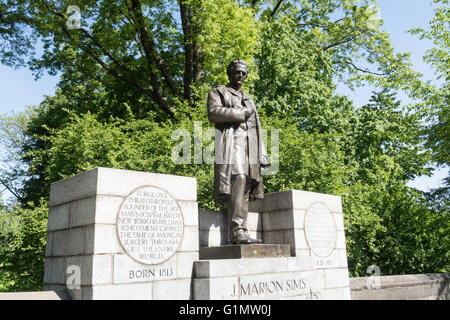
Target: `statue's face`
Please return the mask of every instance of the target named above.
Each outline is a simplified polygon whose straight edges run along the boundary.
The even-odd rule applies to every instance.
[[[228,74],[231,85],[235,88],[240,88],[247,78],[248,72],[244,65],[237,64],[234,68],[232,68],[229,75]]]

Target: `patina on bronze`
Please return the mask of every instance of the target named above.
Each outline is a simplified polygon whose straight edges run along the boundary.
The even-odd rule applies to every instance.
[[[229,241],[234,244],[242,244],[259,243],[262,241],[250,238],[247,228],[248,204],[249,200],[263,198],[263,181],[260,169],[269,165],[266,149],[263,141],[261,125],[256,108],[251,98],[241,88],[248,75],[248,64],[244,61],[239,59],[231,62],[227,68],[229,83],[210,90],[207,102],[208,120],[215,124],[216,131],[215,140],[214,195],[214,200],[221,205],[227,204],[228,210],[228,221]]]

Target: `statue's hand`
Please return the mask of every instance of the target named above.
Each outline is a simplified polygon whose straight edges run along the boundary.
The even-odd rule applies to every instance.
[[[265,156],[261,156],[260,159],[260,163],[261,167],[266,168],[270,166],[270,164],[268,158]]]
[[[245,111],[245,118],[247,119],[252,115],[253,111],[251,108],[246,108],[244,109]]]

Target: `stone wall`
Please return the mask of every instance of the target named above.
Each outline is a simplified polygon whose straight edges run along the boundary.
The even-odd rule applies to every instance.
[[[440,273],[436,274],[425,274],[405,275],[383,276],[378,278],[380,286],[377,290],[368,288],[376,284],[374,277],[350,278],[350,289],[352,300],[403,300],[407,299],[414,300],[450,300],[450,273]],[[58,292],[52,291],[45,291],[42,292],[0,293],[0,300],[64,300],[71,299],[69,295],[63,291]]]
[[[439,273],[435,274],[424,274],[400,275],[373,277],[350,278],[350,282],[351,296],[352,300],[450,300],[450,273]]]
[[[408,299],[413,300],[450,300],[450,273],[438,273],[436,274],[424,274],[404,275],[384,276],[378,277],[379,283],[379,288],[368,289],[377,284],[374,277],[370,277],[350,278],[350,291],[352,300],[404,300]],[[0,293],[0,300],[64,300],[71,299],[69,295],[63,291],[56,292],[54,291],[44,291],[42,292]]]
[[[194,299],[211,299],[215,300],[230,299],[334,299],[338,300],[350,299],[350,293],[341,198],[336,196],[296,190],[287,190],[268,194],[262,199],[250,202],[247,226],[251,236],[262,240],[264,244],[290,245],[290,256],[276,258],[203,260],[194,262]],[[199,244],[202,248],[227,244],[227,226],[225,213],[205,210],[199,210]]]
[[[359,278],[349,280],[341,199],[336,196],[296,190],[289,190],[266,194],[264,199],[249,203],[248,228],[251,236],[263,240],[264,245],[277,245],[286,247],[284,255],[275,257],[231,259],[200,259],[200,249],[227,244],[225,214],[212,211],[198,210],[196,178],[105,168],[97,168],[51,184],[44,281],[44,291],[68,291],[71,299],[177,299],[181,300],[196,299],[390,299],[448,299],[449,275],[419,275]]]
[[[97,168],[51,184],[45,260],[44,291],[68,291],[73,300],[112,299],[190,299],[192,268],[193,262],[198,260],[198,215],[196,178],[105,168]],[[153,220],[158,228],[153,238],[143,238],[139,230],[146,229],[150,220],[149,215],[135,215],[150,209],[128,209],[135,204],[139,206],[155,206]],[[178,236],[176,244],[154,244],[151,248],[160,248],[158,255],[140,251],[141,241],[172,239],[175,232]],[[140,256],[145,256],[145,259],[160,259],[151,265],[142,263]],[[145,204],[144,200],[156,200],[151,204]],[[177,205],[165,205],[166,201]],[[150,232],[146,232],[144,236],[149,236]],[[175,226],[177,231],[171,231]]]
[[[226,212],[222,212],[209,210],[203,210],[199,209],[199,247],[209,247],[225,245],[229,244],[226,217]],[[247,226],[250,236],[257,239],[262,239],[262,224],[261,213],[257,212],[248,212]]]

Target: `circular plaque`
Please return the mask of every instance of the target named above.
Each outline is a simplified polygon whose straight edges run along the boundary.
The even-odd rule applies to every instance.
[[[135,260],[144,264],[158,264],[163,262],[169,258],[175,253],[181,242],[183,235],[183,216],[177,201],[173,199],[171,195],[164,190],[156,187],[148,186],[139,188],[134,191],[124,199],[120,207],[117,220],[117,230],[120,241],[126,253]]]
[[[309,207],[305,215],[305,222],[304,227],[306,239],[310,248],[317,256],[324,257],[328,256],[335,248],[337,236],[335,221],[329,209],[323,204],[319,202],[315,202]]]

